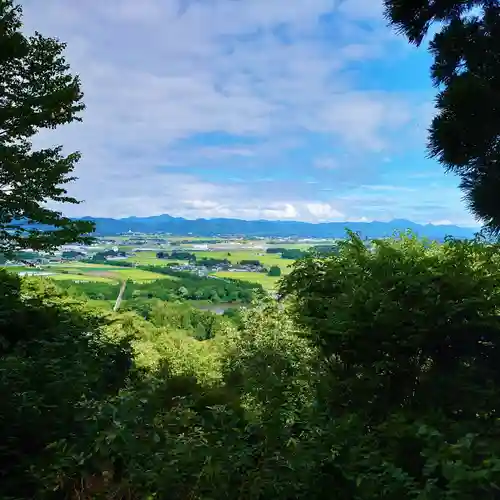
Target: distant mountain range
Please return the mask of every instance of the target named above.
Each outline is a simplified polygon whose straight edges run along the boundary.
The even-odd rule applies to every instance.
[[[451,236],[459,238],[471,238],[479,230],[475,228],[468,228],[451,225],[418,224],[408,220],[398,219],[387,222],[341,222],[313,223],[293,221],[244,220],[223,218],[215,219],[200,219],[192,220],[166,215],[143,217],[130,217],[121,219],[84,217],[83,220],[93,220],[96,224],[96,234],[101,235],[114,235],[130,231],[146,233],[169,233],[173,235],[217,236],[279,237],[320,238],[339,238],[344,237],[346,228],[359,232],[362,237],[373,238],[391,236],[395,232],[409,229],[420,236],[435,239],[442,239],[446,236]]]

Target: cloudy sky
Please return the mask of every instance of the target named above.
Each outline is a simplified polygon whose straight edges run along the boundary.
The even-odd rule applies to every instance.
[[[424,48],[418,50],[393,33],[383,20],[380,0],[23,0],[25,28],[67,41],[67,58],[74,72],[80,73],[87,107],[83,122],[38,137],[37,145],[63,143],[67,151],[80,150],[84,156],[75,173],[80,178],[69,191],[85,203],[65,209],[66,214],[117,217],[168,214],[187,217],[233,217],[324,221],[409,219],[419,222],[475,224],[463,206],[456,179],[425,155],[426,130],[432,117],[434,92],[428,75],[430,59]]]

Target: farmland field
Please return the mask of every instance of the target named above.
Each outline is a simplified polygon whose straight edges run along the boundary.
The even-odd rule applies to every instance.
[[[139,282],[144,282],[165,279],[177,280],[178,278],[148,271],[133,268],[116,266],[101,264],[95,264],[76,262],[70,262],[62,264],[55,264],[43,266],[43,271],[54,273],[46,278],[57,280],[80,280],[93,281],[116,282],[127,279]],[[30,271],[30,268],[16,268],[16,272],[25,271]]]
[[[268,254],[261,250],[240,250],[236,249],[234,250],[225,250],[203,251],[195,250],[191,252],[196,255],[197,259],[207,258],[226,259],[232,263],[235,264],[243,260],[258,260],[265,266],[277,265],[284,268],[292,262],[291,260],[283,259],[278,254]]]
[[[199,261],[203,258],[226,259],[234,265],[243,260],[259,260],[264,266],[269,267],[275,265],[279,266],[284,274],[289,273],[289,267],[293,262],[293,260],[287,259],[282,259],[278,254],[268,254],[260,250],[238,250],[240,249],[204,251],[206,250],[193,250],[187,249],[186,251],[195,255]],[[138,252],[134,255],[123,260],[127,262],[132,262],[143,265],[165,266],[175,264],[185,264],[185,261],[177,261],[166,259],[158,259],[155,252]],[[170,249],[165,251],[167,254],[173,250]]]
[[[78,274],[55,274],[48,276],[44,276],[45,278],[58,281],[77,281],[98,282],[102,282],[111,283],[116,280],[111,279],[106,277],[92,275]]]
[[[228,272],[224,271],[215,273],[214,275],[221,278],[228,278],[232,279],[245,281],[262,285],[266,290],[275,290],[278,282],[280,278],[276,277],[271,277],[264,273],[246,272]]]
[[[123,261],[136,263],[139,265],[148,265],[165,266],[180,263],[175,261],[166,259],[157,259],[155,251],[141,251],[130,257],[124,258]],[[172,250],[162,250],[168,252]]]
[[[116,268],[112,271],[121,278],[130,279],[136,281],[151,281],[159,279],[165,279],[178,280],[178,278],[171,276],[166,275],[138,269],[130,268]]]

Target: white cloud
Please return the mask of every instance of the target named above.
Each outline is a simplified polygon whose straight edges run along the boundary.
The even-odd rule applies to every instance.
[[[68,42],[67,55],[72,68],[81,75],[87,107],[83,123],[42,134],[38,144],[63,143],[68,151],[80,150],[84,157],[76,172],[80,179],[70,192],[87,203],[67,209],[69,215],[140,216],[164,213],[190,217],[225,217],[298,219],[316,221],[366,216],[358,213],[367,201],[348,201],[334,187],[361,174],[353,167],[360,152],[375,154],[390,149],[394,133],[403,144],[405,133],[412,134],[416,123],[429,117],[429,109],[413,96],[363,89],[363,82],[356,81],[349,71],[351,64],[384,56],[394,39],[381,17],[382,0],[249,0],[243,1],[221,0],[204,1],[186,0],[90,0],[83,2],[60,0],[23,0],[27,30],[35,29]],[[249,186],[243,172],[234,172],[241,182],[225,182],[209,173],[219,163],[244,162],[249,168],[259,166],[263,158],[274,158],[284,171],[289,167],[279,155],[296,147],[303,134],[316,134],[350,152],[348,156],[321,154],[311,167],[332,176],[331,200],[323,198],[325,185],[313,178],[303,185],[317,186],[315,196],[309,190],[300,196],[273,182]],[[207,134],[231,136],[231,141],[214,144],[198,140]],[[208,174],[179,173],[178,167],[205,165]],[[333,13],[338,23],[327,28],[321,25],[322,18]],[[286,44],[274,31],[284,27]],[[358,21],[369,22],[370,29],[363,29]]]
[[[340,212],[327,203],[310,203],[305,206],[309,212],[315,219],[319,221],[334,220],[338,220],[342,219],[345,215]]]
[[[439,220],[435,221],[431,221],[430,223],[437,226],[440,225],[449,225],[454,224],[449,220]]]

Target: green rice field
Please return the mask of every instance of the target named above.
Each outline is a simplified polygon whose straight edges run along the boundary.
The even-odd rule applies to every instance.
[[[220,259],[226,259],[231,263],[236,264],[243,260],[259,260],[264,266],[269,267],[275,265],[279,266],[284,274],[289,273],[291,264],[294,262],[288,259],[282,259],[279,255],[273,254],[267,254],[260,250],[217,250],[211,251],[185,250],[196,255],[197,259],[207,258]],[[160,259],[156,258],[156,252],[139,252],[135,255],[124,259],[124,261],[136,263],[140,265],[146,265],[165,266],[175,264],[183,264],[186,262],[180,261],[174,261],[167,259]],[[166,250],[168,253],[172,250]]]
[[[88,264],[89,263],[72,262],[74,263],[55,264],[43,266],[40,272],[49,272],[54,274],[45,277],[49,279],[58,280],[75,281],[79,280],[84,281],[116,282],[128,279],[139,282],[145,282],[163,279],[177,280],[178,278],[148,271],[133,268],[113,266]],[[37,272],[31,268],[15,267],[17,268],[9,268],[10,272],[32,271]]]
[[[58,281],[76,281],[97,282],[104,282],[111,283],[118,280],[115,280],[100,276],[92,276],[81,274],[56,274],[49,276],[43,276],[44,278],[53,280]]]
[[[216,276],[222,278],[228,278],[232,279],[239,280],[260,284],[264,288],[271,291],[276,289],[278,282],[280,278],[276,277],[271,277],[264,273],[242,272],[231,272],[222,271],[213,274]]]

